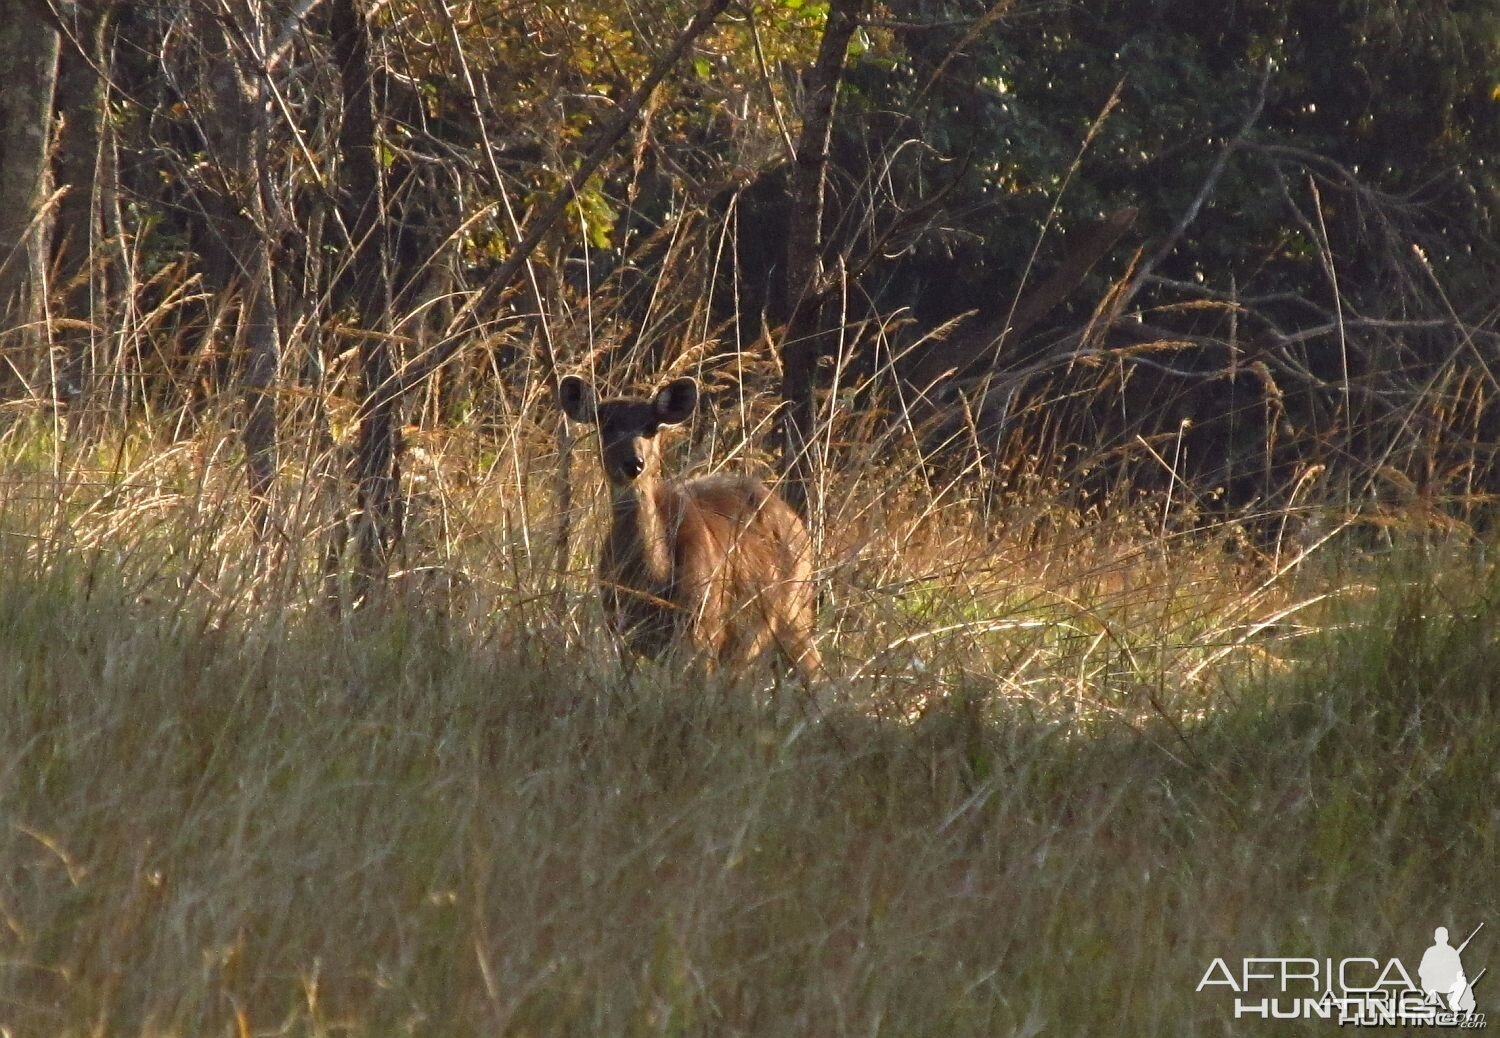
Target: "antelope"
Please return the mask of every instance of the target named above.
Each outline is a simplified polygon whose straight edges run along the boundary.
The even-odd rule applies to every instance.
[[[697,409],[700,389],[693,378],[676,378],[650,397],[628,396],[600,400],[589,381],[570,375],[559,382],[559,404],[570,420],[598,426],[603,468],[611,489],[611,522],[598,556],[599,589],[612,632],[632,653],[657,659],[678,646],[689,646],[706,665],[740,672],[774,647],[808,687],[821,673],[821,661],[813,639],[815,607],[810,538],[804,522],[788,504],[759,481],[746,476],[709,475],[678,482],[661,474],[661,431],[684,423]]]

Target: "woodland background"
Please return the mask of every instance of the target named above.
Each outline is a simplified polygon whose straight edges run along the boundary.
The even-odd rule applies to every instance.
[[[690,369],[720,392],[778,402],[774,441],[794,500],[837,443],[881,438],[1000,488],[1062,470],[1082,497],[1182,481],[1227,509],[1278,509],[1315,478],[1322,495],[1358,508],[1417,500],[1466,519],[1494,486],[1500,118],[1500,10],[1489,0],[1412,5],[1386,2],[813,3],[364,3],[56,4],[8,4],[0,50],[7,89],[0,166],[4,389],[11,415],[50,409],[82,436],[137,418],[177,436],[228,413],[241,429],[249,495],[266,509],[287,443],[350,444],[354,463],[322,465],[359,529],[366,571],[378,573],[401,535],[401,430],[473,416],[543,421],[538,405],[560,370],[589,369],[614,386]]]
[[[1398,956],[1413,972],[1437,925],[1476,937],[1463,954],[1480,1011],[1496,1014],[1500,888],[1500,572],[1493,549],[1500,438],[1500,0],[700,0],[191,0],[151,3],[0,0],[0,1033],[8,1035],[832,1035],[1245,1034],[1228,996],[1196,987],[1215,958]],[[624,666],[600,616],[593,561],[607,511],[591,437],[560,418],[553,390],[565,373],[591,373],[608,392],[695,374],[706,404],[665,450],[672,472],[755,471],[804,508],[817,544],[818,642],[832,678],[814,697],[768,673],[698,679],[669,663]]]

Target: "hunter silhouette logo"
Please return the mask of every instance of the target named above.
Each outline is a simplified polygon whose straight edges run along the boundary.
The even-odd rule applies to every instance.
[[[1424,954],[1418,973],[1422,989],[1430,1001],[1445,1000],[1451,1012],[1469,1014],[1474,1009],[1473,984],[1466,979],[1459,955],[1473,938],[1473,933],[1457,950],[1448,945],[1448,930],[1439,926],[1434,933],[1434,943]]]
[[[1322,1019],[1360,1026],[1447,1027],[1477,1029],[1486,1027],[1485,1014],[1475,1011],[1474,989],[1488,970],[1482,969],[1471,978],[1465,972],[1461,956],[1486,925],[1481,922],[1458,947],[1451,946],[1447,927],[1437,927],[1416,971],[1417,982],[1398,957],[1383,961],[1370,957],[1331,959],[1268,957],[1242,959],[1237,973],[1222,957],[1213,960],[1197,986],[1198,993],[1226,987],[1234,993],[1234,1019]]]

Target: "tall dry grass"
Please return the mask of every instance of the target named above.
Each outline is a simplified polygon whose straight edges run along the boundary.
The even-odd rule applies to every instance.
[[[603,632],[589,569],[603,505],[588,444],[566,445],[567,480],[540,395],[502,436],[481,421],[418,437],[408,467],[411,555],[380,602],[334,615],[321,597],[320,544],[332,514],[299,460],[286,458],[271,550],[256,549],[231,436],[219,427],[174,442],[138,428],[84,445],[37,422],[6,437],[0,513],[0,910],[0,1023],[10,1034],[863,1034],[1212,1033],[1234,1029],[1224,1001],[1193,990],[1214,956],[1419,954],[1436,920],[1457,928],[1495,915],[1495,582],[1479,549],[1453,539],[1375,554],[1376,536],[1331,514],[1270,546],[1227,525],[1186,533],[1152,501],[1088,516],[1055,505],[1055,486],[998,501],[892,455],[829,466],[821,540],[822,645],[838,678],[816,711],[769,676],[691,686],[670,665],[625,672]],[[706,417],[676,452],[681,469],[757,463],[740,429],[755,430],[756,401]]]
[[[1236,1032],[1226,1000],[1194,990],[1214,957],[1418,955],[1438,923],[1459,931],[1496,916],[1496,581],[1477,523],[1488,505],[1490,397],[1466,359],[1492,332],[1467,329],[1437,369],[1384,368],[1338,385],[1302,368],[1299,339],[1238,370],[1238,299],[1185,309],[1231,321],[1227,341],[1196,323],[1183,338],[1115,345],[1091,340],[924,398],[899,376],[905,356],[931,342],[852,317],[827,375],[814,490],[822,650],[834,678],[813,697],[767,673],[697,682],[672,663],[625,667],[604,631],[591,573],[606,508],[591,442],[561,426],[549,393],[554,358],[613,387],[693,373],[710,403],[669,452],[674,471],[772,470],[775,359],[768,341],[729,343],[740,317],[716,315],[709,296],[732,249],[689,212],[674,226],[648,303],[611,281],[528,321],[528,341],[496,332],[408,404],[404,540],[388,581],[357,603],[351,562],[327,563],[354,497],[346,477],[358,341],[317,303],[286,329],[280,464],[264,540],[250,515],[231,387],[235,360],[196,340],[230,319],[179,264],[161,271],[156,304],[122,312],[94,358],[95,387],[64,403],[37,395],[6,410],[0,460],[0,1032],[17,1035],[807,1035],[1163,1034]],[[1228,384],[1250,392],[1240,439],[1207,437],[1172,417]],[[1398,358],[1405,329],[1378,322],[1320,331]],[[404,361],[428,346],[425,310],[391,322]],[[1224,500],[1227,476],[1264,463],[1256,497]]]

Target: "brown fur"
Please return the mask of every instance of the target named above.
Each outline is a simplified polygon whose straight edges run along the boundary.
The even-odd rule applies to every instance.
[[[775,647],[807,683],[821,674],[821,661],[813,640],[815,611],[810,538],[800,516],[759,481],[742,476],[710,476],[679,482],[661,478],[658,429],[685,420],[696,404],[696,386],[689,380],[676,380],[652,399],[626,398],[597,401],[583,380],[566,379],[562,387],[563,409],[575,420],[598,422],[603,464],[613,489],[612,521],[598,560],[601,593],[612,630],[633,651],[655,659],[679,644],[689,643],[703,659],[738,671]]]

